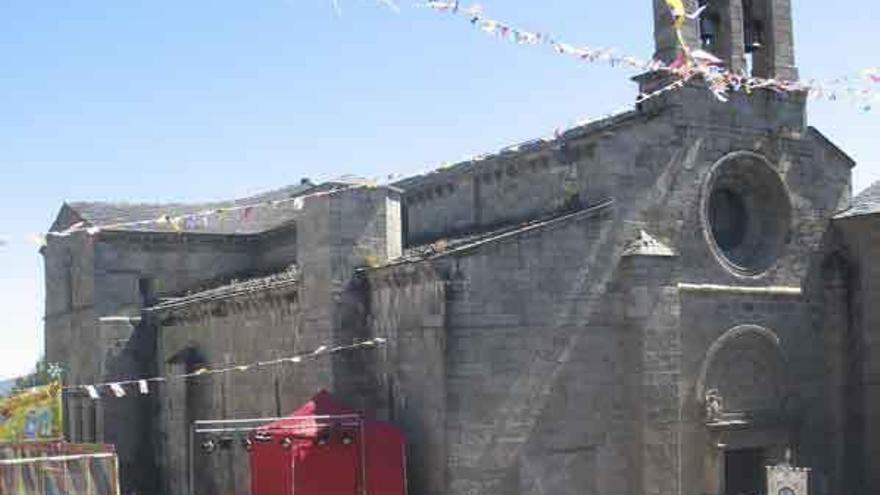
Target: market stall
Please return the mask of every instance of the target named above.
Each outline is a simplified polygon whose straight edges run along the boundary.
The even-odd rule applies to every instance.
[[[252,495],[405,495],[405,446],[403,434],[391,424],[366,418],[361,414],[339,403],[327,391],[322,391],[287,417],[256,429],[247,440],[250,451]]]

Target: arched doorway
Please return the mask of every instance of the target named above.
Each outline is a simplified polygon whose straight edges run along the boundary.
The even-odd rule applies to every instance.
[[[789,392],[785,359],[778,336],[768,329],[753,325],[743,325],[728,330],[711,345],[703,362],[697,384],[696,396],[700,400],[711,451],[717,452],[707,474],[711,478],[706,485],[717,487],[716,492],[728,495],[764,493],[766,489],[766,466],[780,462],[791,444],[791,420],[788,412]]]

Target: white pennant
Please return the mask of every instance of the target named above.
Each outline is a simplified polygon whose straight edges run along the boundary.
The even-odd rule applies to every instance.
[[[224,373],[232,370],[246,371],[252,368],[284,363],[301,363],[309,354],[277,359],[272,361],[260,362],[248,365],[240,365],[222,369],[212,370],[202,368],[193,372],[177,377],[182,378],[193,377],[208,374]],[[128,382],[119,382],[96,385],[82,385],[76,386],[86,391],[88,396],[93,400],[97,400],[101,398],[99,387],[107,387],[116,398],[127,397],[123,384],[135,383],[135,380]],[[373,339],[346,346],[340,346],[331,348],[326,345],[321,345],[312,351],[310,355],[332,354],[342,350],[353,349],[363,346],[373,346],[387,342],[387,338],[375,337]],[[165,382],[167,378],[163,377],[136,380],[140,395],[149,395],[149,381]]]
[[[85,385],[87,386],[83,386],[91,399],[96,400],[100,398],[100,396],[97,389],[94,385]]]
[[[115,397],[119,398],[123,397],[127,394],[126,393],[123,387],[118,383],[110,383],[109,386],[111,390]]]

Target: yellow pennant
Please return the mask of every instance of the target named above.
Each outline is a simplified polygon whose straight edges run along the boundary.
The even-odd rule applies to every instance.
[[[665,0],[666,3],[670,10],[673,17],[673,26],[676,32],[676,36],[680,46],[685,55],[684,59],[686,64],[690,63],[689,56],[690,50],[683,36],[682,29],[688,16],[683,0]]]
[[[668,6],[672,12],[674,19],[674,25],[678,30],[683,26],[687,13],[684,4],[682,0],[665,0]]]

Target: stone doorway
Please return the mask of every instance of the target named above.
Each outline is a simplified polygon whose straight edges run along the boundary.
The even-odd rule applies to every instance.
[[[753,495],[765,493],[766,485],[766,476],[765,472],[766,454],[763,449],[755,448],[730,450],[724,452],[724,495]]]
[[[778,337],[770,330],[752,325],[743,325],[728,330],[711,345],[698,378],[697,396],[701,398],[707,435],[706,440],[711,453],[707,458],[704,490],[708,493],[720,493],[724,495],[753,495],[766,493],[766,466],[782,461],[786,446],[793,445],[793,427],[785,360]]]

